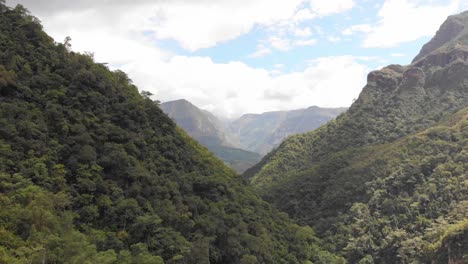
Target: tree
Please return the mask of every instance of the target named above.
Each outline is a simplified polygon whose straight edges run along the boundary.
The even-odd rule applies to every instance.
[[[64,43],[63,43],[67,51],[71,51],[71,46],[72,48],[71,41],[72,40],[70,36],[68,36],[64,39]]]

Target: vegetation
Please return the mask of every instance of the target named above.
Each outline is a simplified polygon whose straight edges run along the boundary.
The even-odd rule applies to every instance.
[[[217,144],[204,144],[213,154],[232,168],[238,173],[242,173],[255,164],[261,160],[260,154],[253,152],[237,148],[224,146]]]
[[[0,263],[282,263],[461,263],[467,259],[468,198],[468,64],[459,44],[429,52],[415,64],[406,67],[393,65],[370,74],[367,86],[350,110],[314,132],[290,137],[245,175],[254,186],[247,186],[244,180],[181,130],[144,92],[141,96],[126,74],[120,71],[111,72],[105,65],[94,62],[92,55],[71,52],[70,37],[63,44],[54,42],[42,29],[40,22],[21,6],[9,8],[0,0]],[[285,213],[281,213],[258,197],[257,192]],[[294,224],[286,213],[295,219],[305,227]],[[457,35],[457,41],[468,39]]]
[[[445,123],[392,143],[344,151],[331,155],[327,160],[299,173],[282,178],[275,182],[263,196],[303,224],[312,224],[328,245],[326,248],[343,254],[350,263],[369,261],[363,263],[429,263],[437,250],[444,251],[447,256],[447,249],[443,249],[441,240],[446,232],[450,233],[453,225],[459,225],[459,240],[466,240],[466,220],[468,216],[468,188],[466,184],[468,168],[468,107]],[[462,255],[468,253],[462,246],[467,243],[452,243],[451,252]]]
[[[356,101],[347,112],[315,131],[290,137],[244,175],[264,198],[302,224],[311,225],[325,242],[324,248],[344,257],[350,263],[464,263],[468,257],[466,220],[468,216],[468,87],[468,67],[466,47],[468,38],[468,12],[448,19],[427,47],[436,47],[422,54],[415,63],[409,66],[391,65],[368,75],[368,83]],[[445,29],[459,28],[448,33]]]
[[[70,38],[64,44],[56,43],[44,33],[38,20],[23,7],[7,8],[2,0],[0,6],[0,263],[311,263],[343,263],[342,259],[321,249],[312,229],[293,224],[284,213],[280,213],[264,202],[231,170],[178,128],[147,95],[141,96],[129,78],[121,71],[111,72],[105,65],[94,62],[92,56],[70,52]]]

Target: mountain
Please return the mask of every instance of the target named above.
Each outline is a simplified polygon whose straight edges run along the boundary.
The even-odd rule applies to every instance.
[[[315,106],[304,109],[285,111],[268,112],[261,114],[247,114],[242,116],[238,119],[223,121],[218,118],[208,111],[201,109],[184,99],[161,103],[160,108],[167,114],[182,128],[191,136],[211,151],[219,158],[238,172],[242,173],[260,161],[263,156],[257,153],[265,154],[279,144],[282,140],[291,135],[311,131],[328,122],[346,110],[346,108],[320,108]]]
[[[167,114],[182,128],[191,136],[215,154],[219,158],[238,172],[242,173],[247,169],[260,161],[261,157],[258,153],[237,148],[233,144],[226,133],[226,129],[224,123],[211,113],[200,109],[187,100],[181,99],[160,104],[161,109]]]
[[[126,74],[121,71],[110,71],[105,64],[95,63],[91,55],[71,52],[69,39],[64,44],[56,43],[43,31],[39,21],[22,6],[10,8],[0,2],[0,263],[239,263],[344,263],[340,258],[322,249],[311,228],[299,226],[258,197],[253,189],[241,178],[180,129],[153,101],[140,95]]]
[[[268,112],[261,114],[247,114],[242,116],[238,119],[231,122],[228,130],[233,139],[237,139],[237,144],[242,148],[263,154],[267,153],[270,151],[290,135],[308,132],[313,130],[333,119],[346,110],[346,108],[321,108],[313,106],[306,109],[302,109],[289,111],[282,111]]]
[[[218,118],[209,112],[200,109],[185,99],[161,103],[160,108],[180,126],[191,136],[204,145],[219,145],[232,146],[227,137],[224,131],[224,125]]]
[[[346,258],[349,263],[464,263],[468,257],[468,198],[468,70],[468,11],[447,19],[430,42],[426,44],[409,66],[392,65],[370,73],[366,85],[360,95],[347,112],[313,132],[289,137],[258,164],[243,174],[264,198],[301,223],[311,225],[324,240],[326,248]]]

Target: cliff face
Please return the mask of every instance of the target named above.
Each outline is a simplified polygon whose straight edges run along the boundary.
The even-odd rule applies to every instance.
[[[468,30],[467,26],[468,22],[468,11],[459,14],[454,16],[450,16],[442,25],[434,37],[428,43],[423,46],[420,52],[414,59],[412,62],[413,64],[429,54],[437,50],[442,47],[446,46],[466,43],[466,39],[468,34]]]

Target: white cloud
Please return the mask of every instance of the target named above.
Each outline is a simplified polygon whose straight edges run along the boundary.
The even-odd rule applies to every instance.
[[[331,0],[327,1],[317,0],[303,0],[302,3],[304,4],[301,8],[297,10],[293,16],[276,22],[266,27],[271,34],[268,38],[260,40],[258,46],[262,45],[262,49],[257,48],[256,52],[254,52],[250,57],[260,57],[269,54],[264,47],[270,47],[270,51],[274,49],[282,51],[287,51],[295,47],[308,46],[316,45],[317,40],[309,38],[314,34],[321,36],[325,34],[323,30],[319,25],[302,26],[305,21],[320,17],[333,15],[348,11],[355,6],[354,0]]]
[[[278,50],[285,51],[289,50],[291,47],[291,41],[288,39],[275,36],[273,36],[269,38],[268,41],[271,46],[272,47]]]
[[[256,51],[250,55],[248,56],[252,58],[257,58],[266,56],[267,55],[272,53],[271,49],[262,44],[258,44],[257,47]]]
[[[198,49],[211,47],[220,42],[230,40],[250,31],[254,25],[267,25],[291,17],[302,0],[280,1],[258,0],[240,0],[238,1],[212,1],[206,5],[201,5],[196,1],[186,1],[178,3],[174,3],[168,2],[160,5],[159,12],[163,15],[158,17],[159,25],[153,29],[159,38],[164,38],[175,39],[185,48],[193,51]]]
[[[317,42],[317,40],[315,39],[310,39],[306,40],[298,40],[294,42],[294,45],[297,46],[312,46],[316,44]]]
[[[292,73],[279,76],[272,80],[272,86],[265,90],[265,96],[274,102],[278,102],[276,108],[280,110],[284,107],[283,103],[300,106],[304,107],[308,105],[335,106],[342,105],[350,105],[353,98],[357,97],[361,89],[365,83],[368,68],[357,61],[360,59],[350,56],[339,56],[337,57],[325,57],[313,60],[309,66],[305,71]]]
[[[373,31],[373,29],[371,25],[367,24],[357,24],[359,25],[354,25],[349,27],[342,31],[342,34],[348,36],[353,34],[357,32],[364,33],[369,33]]]
[[[207,57],[191,57],[172,54],[157,46],[157,38],[166,30],[173,27],[175,34],[171,37],[183,43],[194,41],[193,49],[212,44],[228,37],[224,32],[228,32],[232,36],[247,29],[254,23],[270,23],[277,12],[279,17],[292,17],[295,8],[288,12],[289,4],[273,4],[277,10],[264,15],[260,18],[251,18],[264,11],[264,4],[260,12],[258,7],[243,0],[238,3],[229,2],[223,14],[226,18],[213,23],[217,17],[207,17],[205,21],[186,21],[187,28],[182,29],[180,14],[185,14],[191,18],[198,18],[208,13],[220,11],[218,3],[207,1],[214,4],[211,11],[195,9],[202,14],[192,15],[182,7],[167,9],[171,5],[175,6],[181,2],[159,1],[157,7],[150,1],[143,1],[137,5],[133,5],[127,0],[126,4],[112,6],[98,5],[94,8],[78,6],[72,9],[55,12],[44,11],[46,15],[39,15],[47,32],[60,42],[68,35],[72,37],[72,43],[74,51],[93,51],[98,62],[107,62],[112,67],[124,70],[141,90],[148,90],[155,94],[155,99],[163,101],[185,98],[202,107],[212,110],[221,115],[236,116],[249,112],[259,113],[264,111],[293,109],[312,105],[327,106],[346,106],[356,97],[365,83],[367,68],[358,58],[346,56],[342,57],[326,57],[315,60],[303,71],[288,73],[286,67],[275,66],[271,71],[264,69],[251,67],[242,62],[216,63]],[[299,44],[296,40],[283,37],[273,37],[271,46],[258,46],[257,55],[266,55],[273,47],[284,50]],[[241,3],[248,5],[246,12],[240,12]],[[272,5],[272,1],[254,0],[258,3]],[[313,44],[315,40],[306,38],[302,44]],[[201,43],[198,39],[209,38],[211,42]],[[155,32],[158,22],[164,31]],[[207,26],[211,29],[196,29],[197,26]],[[174,17],[163,17],[174,12]],[[188,35],[177,35],[186,31]],[[244,19],[251,22],[237,22]]]
[[[304,8],[299,10],[298,10],[293,17],[293,21],[298,22],[306,21],[307,20],[311,20],[318,16],[308,8]]]
[[[211,109],[219,114],[232,117],[249,112],[257,113],[269,110],[281,110],[304,107],[312,105],[329,106],[345,106],[350,105],[352,99],[357,97],[366,80],[368,68],[359,62],[359,58],[348,56],[320,58],[312,61],[304,71],[284,74],[277,70],[269,71],[250,67],[240,62],[232,62],[225,64],[216,64],[208,58],[196,57],[175,56],[166,62],[156,62],[148,60],[143,63],[134,64],[124,68],[128,72],[134,77],[136,84],[143,89],[153,92],[157,98],[164,101],[182,98],[189,98],[195,105],[212,105]],[[283,68],[278,65],[278,69]]]
[[[19,1],[42,13],[49,15],[54,15],[53,9],[60,10],[59,13],[71,15],[85,11],[95,12],[96,16],[90,20],[83,20],[82,23],[96,22],[96,18],[104,18],[99,22],[107,24],[113,24],[115,28],[130,28],[142,31],[153,32],[154,36],[160,39],[174,39],[184,48],[191,51],[212,47],[219,43],[231,40],[251,31],[255,25],[266,26],[282,22],[310,20],[318,16],[325,16],[347,11],[354,6],[353,0],[332,0],[328,1],[316,0],[294,0],[282,1],[260,0],[240,0],[236,1],[224,0],[199,0],[195,1],[173,0],[157,0],[153,1],[143,0],[132,1],[128,0],[108,1],[99,1],[95,3],[89,0],[66,1],[54,0],[49,5],[55,8],[46,8],[37,1],[27,0],[11,0],[12,4]],[[297,10],[305,2],[309,6],[305,9]],[[308,31],[298,32],[308,38]],[[91,29],[96,25],[90,25]]]
[[[300,9],[294,14],[292,20],[296,22],[300,22],[313,19],[317,17],[320,17],[332,15],[340,13],[347,11],[351,9],[355,6],[355,2],[352,0],[330,0],[326,1],[322,0],[304,0],[309,5]]]
[[[32,0],[9,0],[9,4],[23,3],[39,14],[44,14],[48,17],[61,13],[68,13],[72,18],[76,12],[91,11],[96,13],[93,19],[80,21],[84,24],[90,23],[102,18],[99,22],[119,28],[132,29],[143,31],[152,31],[157,38],[177,40],[183,48],[194,52],[199,49],[212,47],[221,42],[228,41],[248,32],[256,25],[268,25],[289,19],[295,14],[297,7],[306,0],[273,1],[267,0],[240,0],[236,1],[226,0],[196,0],[192,1],[180,0],[138,0],[134,1],[128,0],[104,0],[100,1],[82,0],[69,1],[59,0],[54,0],[46,5],[40,1]],[[96,27],[95,23],[90,28]],[[66,23],[63,27],[71,23]]]
[[[310,27],[307,27],[303,28],[296,28],[294,32],[294,35],[298,37],[310,37],[312,35],[312,31],[311,31]]]
[[[464,1],[461,5],[460,10],[459,8],[460,13],[461,11],[465,11],[468,10],[468,2]]]
[[[272,53],[272,49],[278,50],[284,52],[296,47],[312,46],[317,43],[317,39],[302,39],[304,38],[297,39],[285,37],[275,36],[270,36],[267,40],[263,40],[258,44],[255,52],[248,56],[254,58],[258,57],[262,57],[268,55]]]
[[[430,36],[434,34],[444,20],[450,15],[458,11],[460,7],[460,0],[452,0],[447,4],[437,4],[432,2],[424,3],[418,0],[386,0],[378,12],[379,20],[377,24],[372,28],[365,37],[363,44],[364,47],[392,47],[402,43],[413,41],[426,36]]]
[[[330,0],[326,1],[322,0],[308,0],[312,11],[319,16],[325,16],[340,13],[347,11],[351,9],[355,6],[355,2],[352,0]]]
[[[335,36],[328,36],[327,39],[329,42],[336,43],[342,40],[340,39],[342,38]]]

